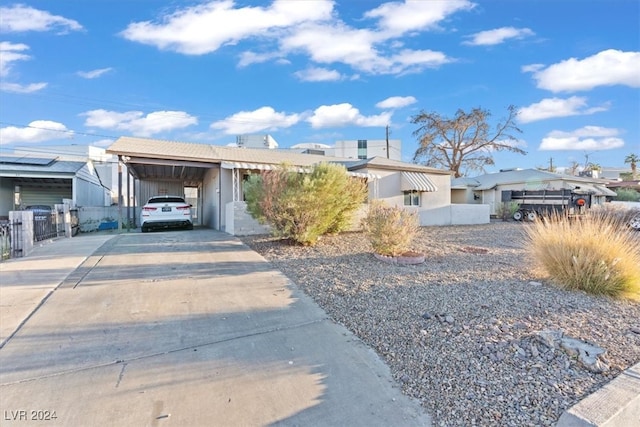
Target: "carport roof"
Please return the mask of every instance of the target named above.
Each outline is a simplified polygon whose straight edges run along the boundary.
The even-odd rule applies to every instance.
[[[276,150],[230,147],[218,146],[205,144],[180,142],[152,139],[129,137],[121,137],[107,149],[107,153],[130,157],[156,159],[168,159],[180,161],[190,161],[219,164],[223,162],[236,162],[270,164],[288,163],[295,166],[309,166],[324,161],[345,160],[326,156]]]
[[[201,180],[206,169],[236,165],[245,165],[251,169],[269,169],[273,165],[285,164],[304,168],[323,162],[343,164],[351,172],[366,169],[384,169],[449,175],[450,172],[414,164],[377,157],[361,160],[295,152],[296,151],[217,146],[213,145],[131,137],[120,137],[107,149],[107,153],[119,155],[138,179],[160,179],[165,178],[196,181]],[[367,173],[358,175],[375,176]]]

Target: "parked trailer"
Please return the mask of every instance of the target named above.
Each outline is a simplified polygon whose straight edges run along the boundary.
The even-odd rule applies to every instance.
[[[509,203],[514,202],[519,205],[518,210],[513,214],[513,218],[519,221],[525,219],[531,221],[535,220],[539,216],[544,216],[553,213],[563,213],[569,215],[578,215],[583,214],[591,207],[592,203],[591,194],[585,193],[577,193],[569,189],[564,189],[560,190],[525,190],[521,191],[513,190],[506,190],[502,191],[502,203]]]

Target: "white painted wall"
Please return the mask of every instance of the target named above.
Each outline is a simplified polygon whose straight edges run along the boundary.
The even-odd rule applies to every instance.
[[[358,157],[358,140],[340,140],[335,142],[334,150],[332,154],[337,157],[357,159]],[[367,158],[378,157],[387,158],[387,144],[386,139],[368,139],[366,156]],[[400,161],[402,160],[401,145],[401,140],[397,139],[389,139],[389,159]]]
[[[219,170],[215,169],[209,169],[205,172],[202,184],[202,215],[201,220],[203,225],[213,229],[219,229],[218,221],[220,216],[219,211],[218,182]]]

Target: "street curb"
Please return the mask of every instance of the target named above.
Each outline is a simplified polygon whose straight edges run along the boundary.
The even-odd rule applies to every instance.
[[[625,371],[610,382],[563,413],[556,425],[558,427],[617,427],[636,426],[640,425],[640,362]]]

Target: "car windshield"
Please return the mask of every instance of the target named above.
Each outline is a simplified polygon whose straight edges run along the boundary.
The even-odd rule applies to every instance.
[[[150,204],[155,203],[186,203],[184,199],[179,197],[157,197],[149,199],[148,203]]]

